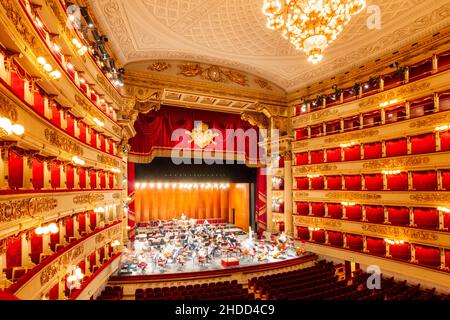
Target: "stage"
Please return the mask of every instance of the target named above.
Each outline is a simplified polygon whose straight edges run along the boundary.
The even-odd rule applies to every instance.
[[[227,224],[191,224],[187,221],[177,220],[172,222],[150,227],[139,230],[134,241],[130,242],[123,252],[119,269],[115,272],[114,276],[125,277],[160,275],[171,275],[229,270],[242,269],[274,264],[295,259],[307,255],[307,253],[298,248],[294,248],[292,241],[282,237],[272,237],[272,239],[257,239],[253,233],[249,234],[233,225]],[[205,239],[207,246],[199,240],[191,240],[200,238]],[[220,246],[216,242],[223,239]]]

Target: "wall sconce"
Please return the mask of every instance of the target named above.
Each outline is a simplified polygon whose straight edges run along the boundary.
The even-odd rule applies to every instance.
[[[308,230],[311,231],[320,231],[321,229],[317,227],[308,227]]]
[[[346,206],[354,206],[357,204],[354,202],[341,202],[341,205]]]
[[[121,173],[121,170],[117,168],[111,168],[110,171],[114,173]]]
[[[439,126],[435,128],[435,131],[443,131],[448,130],[450,129],[450,125],[441,125],[443,126]]]
[[[79,267],[74,266],[72,265],[69,269],[69,275],[67,278],[67,286],[70,290],[75,289],[79,289],[81,286],[81,281],[84,277],[84,275]]]
[[[380,107],[386,107],[386,106],[394,104],[398,102],[398,100],[396,99],[392,99],[394,100],[387,101],[380,103]]]
[[[25,130],[23,126],[19,124],[13,124],[10,119],[4,117],[0,117],[0,138],[7,137],[5,136],[10,136],[13,134],[19,136],[23,135]]]
[[[85,161],[81,159],[77,156],[73,156],[72,158],[72,162],[77,165],[81,165],[81,166],[85,164]]]
[[[340,147],[343,148],[354,146],[356,144],[353,140],[352,142],[340,144]]]
[[[320,174],[308,174],[307,177],[310,178],[317,178],[321,176]]]
[[[382,174],[389,175],[396,175],[401,173],[401,170],[382,170]]]
[[[59,229],[55,223],[52,223],[47,226],[43,227],[40,226],[35,229],[35,233],[38,235],[49,234],[49,233],[56,234],[59,230]]]
[[[53,70],[53,67],[48,63],[47,62],[45,58],[41,56],[37,58],[37,62],[42,66],[43,70],[44,70],[48,73],[51,78],[55,80],[60,78],[61,76],[61,72],[58,70]]]
[[[118,240],[116,240],[111,243],[111,247],[116,247],[121,245],[120,241]]]
[[[105,212],[105,208],[101,207],[97,207],[94,209],[94,213],[103,213]]]
[[[98,118],[94,117],[93,120],[98,126],[103,127],[105,125],[104,122],[100,121]]]
[[[389,244],[392,245],[396,245],[403,244],[406,242],[402,240],[393,240],[385,238],[384,241]]]
[[[445,213],[450,213],[450,209],[445,207],[439,207],[437,208],[440,212],[441,211]]]
[[[81,56],[82,56],[87,52],[88,48],[79,41],[78,39],[74,38],[73,37],[72,42],[78,50],[78,54]]]

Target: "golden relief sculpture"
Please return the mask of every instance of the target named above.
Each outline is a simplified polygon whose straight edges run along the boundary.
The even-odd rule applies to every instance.
[[[294,221],[294,225],[295,224],[310,226],[312,225],[316,227],[320,227],[322,229],[326,229],[326,227],[333,228],[341,228],[342,226],[342,222],[338,220],[314,217],[310,217],[300,216],[297,215],[293,217]]]
[[[410,195],[410,199],[419,202],[446,202],[450,201],[450,194],[448,193],[417,193],[419,194],[414,194]]]
[[[306,198],[309,197],[309,193],[308,192],[304,192],[294,191],[294,198],[298,199],[302,198]]]
[[[263,114],[262,113],[250,112],[243,112],[241,115],[241,119],[248,122],[253,126],[256,126],[260,128],[268,128],[269,122],[268,118]]]
[[[248,86],[248,80],[246,75],[234,70],[227,69],[214,65],[204,68],[198,63],[192,63],[191,62],[187,63],[178,65],[180,71],[177,75],[182,75],[186,77],[194,77],[199,76],[207,80],[214,82],[225,82],[228,80],[242,86]]]
[[[410,123],[409,126],[411,128],[420,128],[430,126],[437,126],[443,124],[450,119],[450,115],[448,114],[436,114],[438,115],[433,115],[426,117],[423,118],[425,119],[420,119]]]
[[[185,63],[187,64],[182,64],[178,65],[180,72],[177,74],[180,74],[186,77],[194,77],[198,75],[202,74],[203,70],[201,66],[199,64]]]
[[[148,65],[147,70],[155,71],[160,72],[166,70],[171,67],[171,65],[165,62],[158,61],[153,63],[149,66]]]
[[[61,271],[74,261],[76,259],[83,255],[84,251],[84,245],[79,245],[65,253],[55,261],[43,269],[40,275],[40,279],[41,287],[47,283],[51,280]]]
[[[97,154],[97,161],[103,164],[118,168],[117,167],[121,166],[120,165],[120,161],[114,158],[107,156],[103,154]]]
[[[92,203],[92,204],[99,201],[103,201],[104,199],[104,194],[100,193],[87,193],[89,194],[84,194],[78,195],[73,198],[73,203],[76,204],[81,204]]]
[[[374,129],[370,129],[370,130],[359,132],[352,132],[340,135],[339,134],[335,136],[327,138],[323,141],[326,143],[332,143],[341,142],[358,139],[373,137],[379,134],[379,131]]]
[[[331,164],[320,164],[322,165],[317,165],[303,166],[297,167],[292,170],[294,170],[294,174],[298,174],[316,172],[333,171],[337,170],[337,165]]]
[[[1,93],[0,98],[0,114],[1,116],[9,118],[12,122],[17,122],[18,118],[18,113],[16,108],[11,102],[9,98],[3,93]]]
[[[100,234],[96,235],[95,240],[96,244],[99,244],[103,242],[106,238],[106,236],[102,233],[98,233]]]
[[[79,156],[83,155],[83,148],[75,142],[63,135],[56,132],[56,131],[48,129],[45,129],[44,133],[45,135],[46,140],[51,144],[57,147],[62,150],[75,155],[79,155]]]
[[[324,118],[333,116],[334,117],[338,117],[339,111],[338,109],[331,109],[320,111],[319,111],[296,118],[293,121],[293,125],[298,126],[296,125],[301,125],[306,124],[312,121],[315,121],[324,119]]]
[[[430,162],[430,158],[421,156],[409,156],[405,157],[388,159],[370,160],[363,164],[363,168],[368,169],[376,169],[393,168],[397,168],[402,167],[400,168],[411,167],[426,164]]]
[[[113,199],[120,199],[121,194],[119,193],[114,193],[112,196]]]
[[[217,144],[214,140],[219,134],[211,129],[209,129],[207,124],[203,123],[199,123],[191,130],[193,131],[187,131],[186,129],[185,134],[187,134],[191,139],[187,142],[189,143],[193,142],[199,147],[203,149],[204,148],[211,144]]]
[[[13,200],[0,203],[0,222],[8,222],[18,220],[27,216],[31,216],[42,213],[51,211],[57,207],[58,203],[57,199],[53,198],[28,198],[30,199],[17,200]]]
[[[381,195],[380,194],[372,193],[349,192],[342,191],[344,192],[329,192],[325,194],[326,199],[327,198],[337,199],[348,200],[377,200],[381,199]]]
[[[373,224],[362,224],[362,230],[365,231],[371,232],[382,235],[395,238],[408,239],[427,241],[435,241],[439,239],[438,235],[434,233],[421,230],[417,230],[409,228],[398,227]]]
[[[432,84],[429,82],[420,82],[418,83],[414,83],[402,86],[396,89],[393,89],[389,91],[380,93],[374,96],[364,100],[359,103],[360,108],[376,105],[378,105],[383,102],[404,97],[406,95],[419,91],[428,89]]]
[[[261,79],[257,78],[259,79],[254,79],[254,82],[259,85],[262,89],[272,90],[272,88],[269,83],[268,81]]]

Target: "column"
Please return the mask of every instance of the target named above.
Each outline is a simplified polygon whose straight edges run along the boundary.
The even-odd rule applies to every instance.
[[[324,205],[324,209],[325,213],[324,211],[324,217],[329,217],[328,210],[328,205],[326,202]]]
[[[90,228],[90,216],[89,212],[84,212],[85,218],[86,230],[86,234],[89,234],[91,229]]]
[[[346,205],[342,205],[342,219],[347,219],[346,210]]]
[[[77,138],[81,137],[80,136],[80,129],[78,124],[79,120],[75,118],[74,121],[74,136]]]
[[[444,223],[444,212],[442,210],[438,210],[439,220],[439,230],[444,230],[446,229]]]
[[[72,188],[77,189],[79,189],[80,188],[79,183],[79,175],[78,170],[79,168],[77,167],[75,167],[73,168],[74,172],[74,187]]]
[[[343,234],[343,248],[348,248],[347,243],[347,236],[345,232]]]
[[[384,89],[384,80],[381,76],[379,79],[379,85],[380,91],[383,91]]]
[[[410,155],[411,153],[411,141],[410,136],[407,136],[407,154]]]
[[[414,190],[413,185],[412,172],[410,171],[407,172],[408,184],[408,190],[410,191]]]
[[[341,133],[344,132],[344,119],[342,118],[340,118],[340,131]]]
[[[368,252],[367,245],[367,236],[363,235],[363,252]]]
[[[329,235],[327,230],[324,230],[325,238],[325,244],[329,244]]]
[[[381,141],[382,147],[382,157],[386,157],[386,144],[385,140],[383,140]]]
[[[267,214],[267,228],[269,232],[273,233],[275,232],[275,228],[273,220],[272,205],[272,164],[268,162],[268,165],[266,169],[266,182],[267,188],[266,186],[267,198],[266,208]]]
[[[309,234],[309,241],[313,241],[313,231],[312,230],[308,228]]]
[[[433,54],[432,57],[432,73],[436,73],[438,70],[438,59],[436,54]]]
[[[6,269],[6,240],[0,240],[0,289],[4,288],[3,287],[4,275],[3,271],[5,267]]]
[[[74,215],[73,218],[74,237],[78,239],[80,236],[79,230],[79,226],[78,215]]]
[[[435,136],[436,152],[441,151],[441,145],[440,132],[438,131],[435,132]]]
[[[292,214],[293,210],[292,189],[292,155],[290,151],[284,152],[284,211],[284,215],[285,233],[289,236],[293,236],[293,221]]]
[[[311,164],[311,153],[312,152],[308,151],[308,164]]]
[[[47,95],[44,100],[44,116],[49,120],[53,119],[52,118],[52,105],[53,103]]]
[[[387,257],[391,257],[390,252],[390,247],[389,243],[385,241],[386,251],[386,252],[385,256]]]
[[[64,220],[61,219],[59,222],[59,237],[60,235],[59,243],[61,244],[65,244],[66,242],[65,238],[66,232]]]
[[[389,224],[389,220],[388,211],[387,207],[383,207],[384,211],[384,222],[382,223],[386,224]]]
[[[438,112],[440,108],[439,96],[438,93],[434,93],[433,97],[434,105],[434,112]]]
[[[360,156],[361,160],[364,160],[364,143],[360,143]]]
[[[311,138],[311,128],[309,125],[307,128],[307,132],[308,138]]]
[[[361,189],[362,191],[366,190],[365,181],[364,175],[362,174],[360,174],[361,184]]]
[[[406,118],[406,119],[410,119],[410,103],[411,102],[407,101],[405,102]]]
[[[409,226],[414,227],[416,227],[417,226],[414,221],[414,214],[413,207],[412,207],[407,208],[409,209],[409,214],[410,222]]]
[[[308,202],[308,215],[311,216],[313,215],[312,210],[312,206],[311,202]]]
[[[382,173],[383,183],[383,189],[384,191],[388,190],[387,185],[387,175]]]
[[[445,254],[445,250],[444,248],[440,248],[440,267],[441,269],[445,269],[446,267]]]
[[[412,263],[416,263],[417,262],[415,256],[415,244],[412,243],[410,244],[411,248],[411,261]]]
[[[52,252],[49,243],[50,245],[50,233],[48,234],[44,234],[43,237],[43,253],[45,254],[50,253]]]
[[[308,183],[308,190],[312,190],[312,178],[308,176],[307,175]]]
[[[66,130],[67,128],[67,112],[66,110],[62,110],[61,113],[62,113],[61,120],[61,129]]]
[[[360,125],[360,129],[363,129],[364,127],[364,118],[362,113],[359,114]],[[362,85],[360,88],[362,92]],[[361,95],[362,97],[362,94]]]
[[[381,120],[381,124],[385,124],[386,120],[386,115],[385,110],[383,107],[380,111]]]
[[[366,215],[366,206],[364,205],[362,205],[362,220],[363,222],[367,222],[368,221]]]
[[[404,79],[404,83],[408,83],[409,81],[409,67],[407,67],[405,68]]]
[[[341,190],[345,190],[346,186],[345,188],[345,182],[344,175],[341,174],[340,176],[341,178]]]

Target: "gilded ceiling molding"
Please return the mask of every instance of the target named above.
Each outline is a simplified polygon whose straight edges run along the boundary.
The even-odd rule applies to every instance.
[[[158,61],[153,63],[146,69],[149,70],[154,71],[161,72],[165,70],[166,70],[171,67],[171,65],[163,61]]]
[[[248,112],[244,111],[241,115],[241,119],[248,122],[253,126],[256,126],[262,129],[267,129],[269,126],[269,120],[264,114],[255,112]]]

